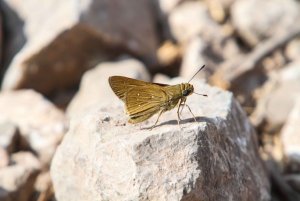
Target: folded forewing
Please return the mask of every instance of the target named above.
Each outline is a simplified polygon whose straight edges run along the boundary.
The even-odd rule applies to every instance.
[[[123,101],[125,101],[125,95],[131,88],[139,86],[145,86],[148,84],[152,84],[147,82],[146,82],[129,78],[121,76],[111,76],[113,77],[109,77],[109,83],[112,89],[117,96]]]
[[[131,90],[127,92],[125,104],[126,104],[126,110],[129,115],[131,119],[137,119],[137,118],[145,120],[145,118],[141,118],[144,116],[149,118],[154,114],[163,109],[163,107],[167,101],[167,97],[165,93],[162,89],[162,87],[155,85],[155,86],[148,87],[150,86],[135,87],[131,89]]]

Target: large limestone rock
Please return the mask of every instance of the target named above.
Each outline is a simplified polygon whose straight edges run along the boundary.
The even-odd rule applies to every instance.
[[[130,54],[140,58],[151,66],[156,63],[156,56],[157,40],[155,26],[155,20],[150,0],[123,0],[111,1],[103,0],[97,1],[93,0],[73,1],[46,0],[41,3],[39,0],[32,0],[26,1],[19,0],[13,1],[5,0],[0,3],[4,9],[4,14],[8,17],[7,27],[10,37],[7,51],[12,53],[6,57],[11,62],[3,80],[2,89],[32,88],[44,94],[51,94],[58,90],[67,89],[77,84],[85,71],[93,67],[100,62],[109,60],[121,54]],[[31,12],[34,10],[38,10],[38,12]]]
[[[246,116],[231,94],[198,82],[194,81],[195,90],[200,93],[207,93],[208,97],[193,95],[189,97],[187,102],[198,119],[196,123],[186,107],[182,113],[181,130],[176,123],[176,109],[163,114],[157,127],[152,130],[146,129],[152,126],[156,119],[156,116],[140,125],[131,125],[127,123],[127,118],[123,112],[122,104],[115,96],[109,105],[92,108],[84,114],[76,116],[71,120],[70,129],[59,146],[52,162],[51,171],[57,201],[78,200],[178,200],[212,200],[216,201],[233,200],[270,200],[270,188],[268,178],[258,153],[257,139],[254,130],[249,123]],[[176,79],[173,83],[179,83],[183,80]]]

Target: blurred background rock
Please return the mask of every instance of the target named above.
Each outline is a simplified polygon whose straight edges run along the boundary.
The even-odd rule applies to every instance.
[[[114,97],[107,82],[108,77],[117,74],[147,81],[161,82],[170,78],[180,76],[187,80],[205,63],[206,67],[197,77],[203,79],[210,84],[232,92],[243,108],[256,131],[259,144],[260,157],[264,160],[270,175],[272,200],[296,200],[300,190],[300,45],[300,2],[296,0],[117,0],[71,0],[67,1],[53,0],[0,0],[0,157],[0,200],[40,201],[55,200],[49,169],[53,155],[69,127],[69,120],[76,117],[97,105],[106,105]]]

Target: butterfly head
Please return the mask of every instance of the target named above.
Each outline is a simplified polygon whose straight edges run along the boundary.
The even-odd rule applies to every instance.
[[[192,85],[188,83],[183,83],[182,86],[182,95],[186,97],[187,96],[191,95],[194,91],[194,89],[193,85]]]

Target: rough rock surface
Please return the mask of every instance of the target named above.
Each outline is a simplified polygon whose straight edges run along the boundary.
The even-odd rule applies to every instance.
[[[151,8],[151,4],[149,0],[122,0],[112,1],[102,0],[98,1],[94,0],[72,1],[46,0],[41,5],[39,0],[24,1],[20,0],[12,1],[6,0],[1,2],[2,6],[6,8],[4,13],[10,20],[7,22],[12,42],[22,44],[11,44],[11,54],[6,60],[13,59],[6,72],[2,85],[2,89],[32,88],[44,94],[50,94],[57,90],[61,90],[66,89],[78,84],[83,73],[87,70],[95,66],[99,62],[114,58],[121,53],[126,53],[139,57],[149,65],[156,63],[156,56],[157,40],[155,26],[155,18]],[[32,8],[38,4],[39,12],[32,12]],[[19,21],[19,26],[12,26]],[[17,51],[19,53],[12,59],[12,58]],[[24,40],[19,42],[16,38]]]
[[[28,201],[30,197],[33,190],[35,180],[40,170],[40,164],[38,160],[31,153],[27,152],[19,152],[12,155],[11,159],[13,164],[2,168],[1,167],[0,174],[0,200],[7,201]]]
[[[1,113],[0,118],[0,122],[11,122],[18,126],[21,135],[23,139],[20,146],[28,146],[23,148],[29,148],[35,151],[38,155],[42,163],[49,163],[55,151],[56,147],[60,142],[66,130],[66,122],[64,114],[54,106],[54,105],[39,94],[32,90],[22,90],[18,91],[10,91],[0,93],[0,109]]]
[[[281,138],[283,145],[283,149],[285,157],[286,157],[289,168],[291,171],[295,172],[299,172],[300,170],[300,96],[298,96],[298,99],[288,118],[286,123],[283,128],[281,136]]]
[[[85,110],[92,106],[101,104],[110,103],[112,98],[114,94],[109,85],[108,80],[109,77],[115,75],[127,76],[132,78],[146,81],[150,81],[150,77],[147,71],[145,66],[140,62],[136,60],[132,59],[126,59],[116,62],[107,62],[99,64],[97,67],[86,72],[83,77],[81,82],[79,91],[74,97],[69,105],[67,109],[67,114],[69,117]]]
[[[140,125],[128,125],[121,101],[114,97],[109,105],[92,108],[84,114],[76,116],[71,120],[70,129],[59,146],[52,162],[51,171],[56,197],[60,201],[77,200],[205,200],[223,201],[228,200],[270,200],[269,182],[261,160],[259,156],[256,135],[241,108],[230,93],[211,87],[200,82],[194,81],[195,92],[206,93],[209,97],[204,97],[195,95],[189,96],[187,102],[197,118],[196,123],[186,107],[182,114],[181,129],[177,126],[176,115],[176,109],[163,114],[157,127],[151,130],[147,129],[153,125],[157,116],[150,119]],[[172,84],[182,82],[182,80],[174,79]]]

